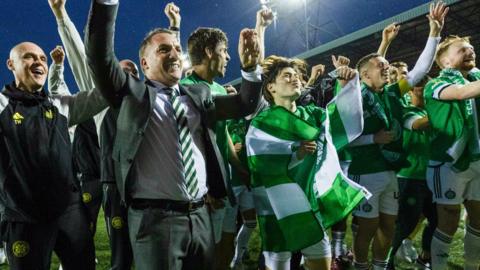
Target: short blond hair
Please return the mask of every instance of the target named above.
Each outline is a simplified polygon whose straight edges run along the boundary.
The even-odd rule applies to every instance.
[[[453,43],[458,42],[466,42],[470,44],[470,36],[462,37],[455,35],[450,35],[438,45],[436,53],[435,60],[438,66],[442,69],[444,68],[444,67],[441,62],[441,58]]]

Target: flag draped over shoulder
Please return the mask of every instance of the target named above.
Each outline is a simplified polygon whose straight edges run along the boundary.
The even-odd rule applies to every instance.
[[[300,116],[278,106],[274,106],[264,111],[252,120],[246,138],[248,161],[251,172],[255,203],[264,250],[276,252],[300,250],[317,243],[323,239],[323,230],[343,219],[364,197],[368,196],[368,192],[350,180],[342,173],[336,151],[342,148],[361,134],[363,128],[362,105],[358,76],[350,81],[328,105],[326,111],[316,107],[299,107]],[[301,141],[317,141],[317,152],[313,155],[308,155],[302,160],[297,160],[295,152]]]

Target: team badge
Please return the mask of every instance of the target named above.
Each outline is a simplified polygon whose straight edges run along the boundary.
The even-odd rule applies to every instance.
[[[121,217],[117,216],[115,216],[114,218],[113,216],[111,223],[113,228],[116,229],[121,229],[123,226],[123,221]]]
[[[363,211],[369,213],[367,212],[371,212],[373,208],[372,205],[371,205],[367,203],[363,205],[362,208]]]
[[[17,125],[21,124],[24,118],[20,113],[16,112],[12,117],[14,121],[15,124]]]
[[[82,194],[82,198],[84,203],[87,203],[91,202],[92,198],[92,195],[90,193],[86,192]]]
[[[29,246],[28,242],[24,241],[15,241],[12,246],[12,251],[14,256],[18,258],[21,258],[26,256],[29,252]]]
[[[455,190],[454,192],[452,189],[450,189],[446,191],[445,194],[444,194],[447,199],[454,199],[456,196]]]

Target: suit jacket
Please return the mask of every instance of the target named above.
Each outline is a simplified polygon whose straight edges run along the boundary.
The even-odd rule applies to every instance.
[[[85,42],[88,62],[92,72],[96,86],[112,106],[120,108],[117,123],[117,133],[115,139],[112,156],[114,160],[117,185],[123,200],[128,201],[129,197],[126,193],[131,168],[144,135],[150,117],[153,111],[157,90],[151,82],[140,80],[126,73],[122,70],[114,53],[113,48],[114,28],[118,5],[102,5],[93,0],[87,24]],[[233,118],[240,118],[250,114],[254,111],[261,97],[261,84],[248,81],[244,79],[241,86],[240,94],[228,96],[212,96],[207,84],[202,84],[187,86],[179,86],[181,93],[189,96],[201,114],[201,119],[204,132],[207,180],[209,194],[216,198],[222,198],[227,195],[234,205],[235,200],[228,183],[222,157],[216,144],[215,133],[215,121]]]

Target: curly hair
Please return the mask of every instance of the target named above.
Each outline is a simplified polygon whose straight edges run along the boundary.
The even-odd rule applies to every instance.
[[[299,73],[300,77],[306,78],[307,65],[305,61],[297,58],[289,58],[273,55],[264,59],[261,64],[262,70],[262,89],[263,95],[265,99],[270,104],[274,104],[274,100],[272,95],[267,89],[268,84],[273,83],[277,77],[284,68],[290,67],[294,69]]]
[[[208,48],[214,50],[217,45],[223,41],[228,48],[228,41],[227,37],[223,31],[217,28],[207,28],[201,27],[192,32],[188,39],[188,51],[190,60],[192,65],[196,65],[201,64],[202,60],[206,57],[205,49]]]

